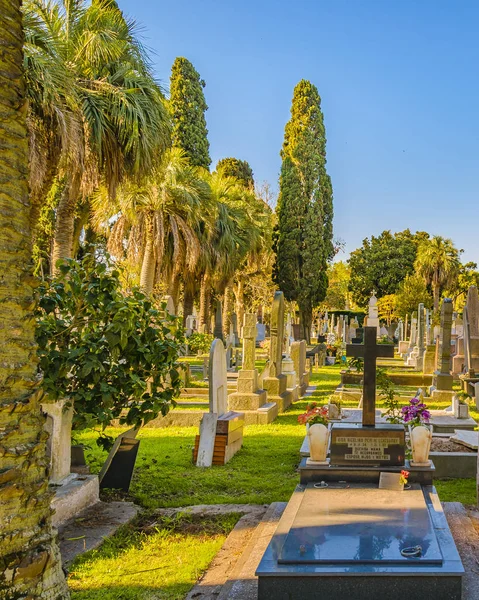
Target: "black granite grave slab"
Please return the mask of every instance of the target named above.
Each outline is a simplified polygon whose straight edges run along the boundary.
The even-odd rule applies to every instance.
[[[330,457],[331,465],[396,466],[404,465],[405,457],[405,431],[403,425],[387,424],[378,424],[374,427],[366,427],[359,424],[349,423],[335,423],[332,427],[331,434]]]
[[[338,482],[322,489],[298,487],[287,507],[272,539],[256,571],[258,578],[258,600],[316,600],[321,597],[337,600],[393,600],[434,598],[434,600],[460,600],[462,596],[462,578],[464,571],[437,494],[433,486],[413,486],[412,493],[383,490],[377,496],[377,486],[365,484],[350,484],[348,488]],[[292,530],[291,544],[301,542],[297,554],[303,553],[314,558],[311,562],[282,562],[291,550],[285,544]],[[421,546],[421,557],[403,559],[399,554],[410,545]],[[294,530],[299,528],[305,534],[296,540]],[[365,495],[371,493],[370,506],[366,506]],[[327,548],[333,555],[329,560],[323,551]],[[302,504],[307,492],[307,500]],[[334,514],[328,516],[328,510]]]
[[[421,546],[421,554],[414,559],[414,563],[442,564],[442,557],[421,487],[417,484],[412,484],[410,489],[403,491],[394,491],[363,485],[359,494],[356,486],[332,488],[322,495],[321,491],[309,486],[303,494],[302,501],[278,557],[278,562],[284,564],[320,563],[389,564],[404,564],[412,560],[401,553],[406,547]]]

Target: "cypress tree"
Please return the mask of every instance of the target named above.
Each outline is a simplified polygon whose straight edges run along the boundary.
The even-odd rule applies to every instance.
[[[316,87],[306,80],[302,80],[295,86],[292,104],[290,121],[286,124],[284,141],[281,153],[282,162],[280,178],[280,190],[277,207],[278,222],[274,234],[275,262],[273,272],[273,279],[287,299],[298,303],[303,335],[308,341],[312,318],[312,310],[325,298],[328,284],[327,265],[334,255],[332,239],[333,199],[331,180],[326,171],[326,140],[320,96]]]
[[[252,169],[248,162],[235,158],[230,157],[219,160],[216,166],[216,171],[222,171],[227,176],[231,176],[236,178],[244,184],[246,188],[254,187],[254,178]]]
[[[206,85],[190,61],[183,57],[177,57],[173,63],[170,84],[170,96],[169,107],[173,122],[173,129],[172,138],[173,146],[183,149],[193,165],[209,168],[211,161],[209,153],[209,143],[207,137],[208,131],[206,125],[205,113],[208,108],[204,96],[203,89]]]

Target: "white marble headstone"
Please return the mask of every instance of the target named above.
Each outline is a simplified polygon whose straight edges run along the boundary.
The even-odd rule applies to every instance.
[[[220,416],[227,412],[227,398],[228,394],[227,387],[227,378],[226,355],[223,342],[219,339],[215,339],[211,346],[209,358],[209,411]]]

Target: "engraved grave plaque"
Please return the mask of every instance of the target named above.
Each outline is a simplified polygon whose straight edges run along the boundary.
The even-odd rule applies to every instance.
[[[373,429],[365,428],[355,424],[335,424],[331,433],[331,465],[392,466],[403,466],[405,459],[405,436],[404,427],[399,425],[379,424]]]

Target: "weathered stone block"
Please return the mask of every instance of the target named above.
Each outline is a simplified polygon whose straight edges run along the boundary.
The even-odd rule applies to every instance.
[[[238,373],[237,388],[238,393],[253,393],[258,391],[258,375],[256,370],[250,370],[246,371],[242,370]]]
[[[263,388],[267,391],[268,397],[273,396],[278,396],[282,394],[286,391],[287,385],[287,379],[285,375],[282,374],[276,377],[270,377],[264,378],[263,383]]]
[[[235,393],[230,395],[228,399],[228,404],[229,410],[256,410],[266,403],[267,395],[265,390],[261,390],[257,393]]]

